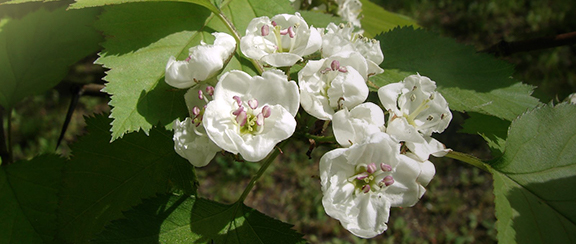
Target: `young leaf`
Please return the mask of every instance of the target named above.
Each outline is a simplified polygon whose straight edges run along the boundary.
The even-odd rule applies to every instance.
[[[194,204],[192,211],[191,230],[199,238],[196,242],[207,243],[225,243],[229,244],[234,243],[304,243],[305,241],[300,234],[291,229],[292,226],[267,216],[243,204],[238,202],[231,205],[227,205],[204,199],[198,198]]]
[[[521,116],[516,120],[512,122],[508,135],[503,156],[492,163],[494,180],[494,193],[496,197],[496,210],[498,238],[501,243],[573,243],[576,239],[576,187],[576,150],[576,106],[564,103],[556,106],[542,106]]]
[[[41,93],[49,89],[61,81],[67,73],[68,67],[87,55],[96,52],[99,48],[98,44],[102,39],[92,26],[100,10],[94,9],[67,11],[63,7],[51,12],[43,9],[33,12],[20,19],[0,19],[0,78],[0,106],[7,108],[12,107],[23,98],[30,95]]]
[[[192,183],[195,179],[192,166],[189,162],[176,154],[173,148],[172,133],[163,129],[152,129],[148,136],[143,133],[133,133],[109,144],[109,132],[111,120],[102,116],[87,119],[89,134],[72,146],[73,156],[71,160],[64,169],[63,182],[60,194],[60,202],[58,214],[59,240],[69,243],[79,243],[84,242],[103,229],[104,225],[110,221],[122,217],[122,212],[140,203],[141,199],[152,197],[157,194],[168,192],[175,188],[182,189],[189,194],[195,193],[195,188]]]
[[[190,230],[190,215],[195,198],[187,196],[161,195],[151,199],[143,200],[142,204],[124,213],[125,219],[117,220],[108,225],[105,230],[98,235],[91,243],[132,243],[136,244],[149,243],[182,243],[191,242],[193,235]]]
[[[57,231],[55,223],[57,218],[56,213],[58,199],[57,195],[61,180],[62,168],[66,160],[55,155],[47,155],[37,157],[29,161],[23,162],[19,162],[6,166],[0,167],[0,211],[3,215],[0,219],[0,242],[5,243],[50,243],[53,239]]]
[[[415,20],[405,16],[395,13],[390,12],[384,9],[380,6],[368,0],[361,0],[362,6],[362,10],[361,14],[363,17],[361,20],[362,29],[364,29],[364,34],[369,37],[373,37],[380,33],[388,31],[398,26],[413,26],[418,27]]]
[[[438,89],[446,99],[453,110],[464,112],[476,112],[493,116],[511,121],[527,110],[538,105],[539,101],[530,95],[533,87],[516,82],[510,78],[514,70],[511,65],[503,61],[495,59],[489,55],[477,53],[472,47],[459,44],[452,39],[440,37],[436,34],[422,30],[416,30],[411,27],[395,28],[396,29],[375,37],[380,41],[385,60],[380,66],[386,70],[381,76],[399,76],[396,72],[419,74],[429,77],[437,83]],[[372,80],[379,81],[378,77]],[[386,85],[377,83],[377,86]]]
[[[110,105],[114,107],[111,115],[114,120],[112,126],[112,140],[121,137],[126,133],[141,130],[148,132],[153,125],[169,126],[177,118],[187,116],[188,112],[183,97],[185,90],[177,90],[166,84],[164,80],[165,67],[169,57],[174,56],[179,60],[183,60],[187,57],[189,48],[199,44],[201,40],[211,44],[213,40],[211,32],[219,31],[223,32],[228,31],[222,21],[205,9],[195,4],[160,2],[136,3],[118,5],[106,8],[97,25],[108,38],[103,45],[105,49],[97,62],[110,69],[105,79],[109,82],[104,90],[112,95]],[[289,2],[283,3],[260,0],[237,0],[220,7],[241,33],[253,17],[265,15],[272,16],[291,7]],[[247,64],[247,60],[236,54],[224,70],[239,69],[254,73]]]

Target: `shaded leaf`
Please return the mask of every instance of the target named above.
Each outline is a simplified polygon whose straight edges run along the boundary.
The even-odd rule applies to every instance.
[[[493,157],[499,157],[503,153],[508,129],[511,123],[509,121],[497,118],[492,116],[476,113],[469,113],[470,118],[466,119],[464,123],[460,132],[471,134],[476,134],[481,135],[488,143],[488,145],[491,149]]]
[[[61,180],[62,168],[66,160],[55,155],[43,155],[35,158],[29,161],[22,161],[6,166],[0,166],[0,213],[2,213],[2,218],[0,218],[0,243],[34,243],[51,242],[57,231],[55,223],[57,218],[56,212],[58,201],[57,195]]]
[[[197,242],[206,243],[304,243],[303,236],[290,228],[293,226],[267,216],[241,203],[236,203],[231,205],[227,205],[200,198],[194,203],[192,210],[191,231],[199,237]]]
[[[436,34],[419,29],[415,31],[412,27],[396,28],[375,38],[380,40],[385,59],[381,65],[386,71],[379,76],[396,78],[409,73],[413,74],[418,73],[429,77],[437,83],[438,89],[446,99],[453,110],[464,112],[476,112],[494,116],[511,121],[527,110],[540,104],[538,100],[531,95],[533,87],[517,82],[510,78],[514,70],[512,65],[486,54],[476,53],[472,47],[460,44],[451,39],[441,37]]]
[[[94,9],[67,11],[63,7],[51,12],[41,9],[33,12],[20,19],[0,19],[0,78],[0,88],[0,105],[8,108],[12,107],[23,98],[30,95],[42,93],[59,83],[67,75],[68,67],[84,57],[95,52],[99,49],[98,44],[101,40],[101,36],[91,27],[100,10]]]
[[[498,238],[501,243],[574,243],[576,238],[576,188],[572,187],[576,184],[576,119],[576,106],[564,103],[554,107],[546,105],[538,108],[523,115],[513,122],[509,131],[504,153],[501,158],[492,162],[494,181],[494,193],[496,197],[496,210]]]
[[[103,46],[105,48],[97,62],[110,69],[105,79],[109,82],[104,90],[112,95],[110,104],[113,108],[111,116],[114,120],[112,126],[112,139],[118,138],[129,132],[141,130],[148,132],[153,125],[169,126],[177,118],[182,118],[188,115],[183,96],[186,90],[177,90],[166,84],[164,80],[165,67],[169,57],[176,56],[180,61],[187,57],[189,48],[202,42],[213,43],[213,37],[210,33],[217,31],[224,32],[228,31],[222,21],[200,6],[192,4],[163,2],[125,4],[109,7],[98,22],[99,29],[108,37]],[[289,2],[256,0],[234,0],[221,7],[224,14],[229,17],[242,34],[249,21],[258,16],[272,16],[289,8],[294,12]],[[224,70],[239,69],[255,74],[248,60],[236,55]]]
[[[115,221],[108,225],[104,231],[98,235],[91,243],[127,243],[144,244],[148,243],[152,244],[163,243],[190,243],[193,237],[190,228],[190,215],[195,198],[187,196],[162,195],[151,199],[147,199],[135,208],[124,213],[125,219]]]
[[[87,120],[89,134],[72,146],[73,156],[70,162],[65,167],[58,215],[59,239],[71,243],[77,243],[84,242],[103,229],[104,225],[110,221],[122,217],[122,212],[140,203],[141,199],[150,197],[176,189],[182,189],[189,194],[196,192],[193,184],[195,180],[193,169],[190,163],[176,154],[173,148],[172,133],[163,129],[152,129],[148,136],[143,133],[133,133],[120,140],[109,143],[109,132],[111,120],[101,115]]]
[[[208,0],[76,0],[76,2],[70,5],[70,8],[75,9],[89,7],[103,6],[110,5],[129,3],[142,2],[150,2],[154,1],[163,2],[181,2],[197,4],[204,7],[213,12],[218,12],[218,9]]]

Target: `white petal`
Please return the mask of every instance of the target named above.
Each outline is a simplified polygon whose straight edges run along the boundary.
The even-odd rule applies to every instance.
[[[206,135],[202,136],[195,133],[194,130],[195,125],[191,122],[190,118],[187,118],[183,121],[176,120],[173,127],[174,133],[173,139],[175,144],[174,147],[175,151],[181,156],[186,159],[192,164],[197,167],[202,167],[208,164],[215,155],[221,149],[210,140]],[[204,131],[203,127],[199,126],[196,129],[203,133]]]
[[[346,147],[356,144],[361,143],[371,135],[380,132],[384,129],[384,113],[378,106],[372,103],[364,103],[353,108],[350,112],[346,109],[342,109],[334,114],[332,123],[333,133],[339,144]]]

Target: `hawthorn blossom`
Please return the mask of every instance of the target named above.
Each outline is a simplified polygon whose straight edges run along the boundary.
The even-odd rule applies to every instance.
[[[302,108],[311,115],[319,119],[326,120],[331,120],[334,112],[344,107],[352,108],[364,102],[368,95],[369,91],[366,82],[368,76],[367,69],[368,66],[366,61],[358,52],[344,52],[319,60],[310,60],[303,69],[298,72],[298,80],[301,93],[301,100]]]
[[[361,32],[354,32],[354,27],[350,24],[341,24],[337,25],[331,22],[327,27],[322,39],[322,47],[321,52],[323,57],[328,57],[341,52],[357,51],[368,61],[368,74],[371,75],[382,73],[384,71],[378,65],[383,62],[384,58],[379,41],[375,39],[371,39],[363,36]]]
[[[297,85],[294,81],[289,81],[284,73],[278,70],[271,70],[263,72],[262,76],[251,76],[242,71],[234,70],[221,76],[215,88],[213,100],[208,103],[203,115],[203,125],[208,135],[216,145],[225,150],[234,154],[240,153],[246,161],[260,161],[269,154],[277,143],[290,137],[294,132],[296,125],[294,117],[298,111],[300,98]]]
[[[280,14],[273,17],[271,19],[266,16],[255,18],[248,25],[245,36],[240,41],[240,47],[243,54],[249,58],[261,61],[275,67],[280,67],[291,66],[302,59],[303,56],[311,54],[320,49],[322,42],[320,33],[314,27],[310,27],[298,12],[293,15],[289,14]]]
[[[405,142],[407,147],[422,160],[426,160],[430,154],[437,156],[444,156],[449,150],[444,147],[444,145],[431,137],[431,133],[440,133],[444,131],[450,123],[452,116],[451,112],[445,99],[439,92],[435,91],[436,87],[435,82],[424,76],[416,75],[412,75],[405,78],[402,82],[390,84],[380,88],[378,91],[379,98],[382,104],[390,113],[386,132],[398,140]]]
[[[372,134],[385,131],[385,125],[384,114],[381,108],[373,103],[368,102],[359,105],[348,111],[348,109],[343,109],[335,113],[332,120],[333,133],[338,143],[344,147],[348,147],[355,144],[361,143]]]
[[[353,25],[357,27],[361,27],[360,19],[359,16],[362,10],[362,3],[358,0],[336,0],[337,6],[338,4],[338,9],[337,13],[344,21],[352,23]]]
[[[188,57],[183,61],[177,61],[174,55],[170,57],[166,66],[165,75],[165,81],[170,85],[177,88],[184,89],[189,88],[201,81],[206,80],[214,76],[223,68],[225,63],[232,55],[236,48],[236,41],[231,35],[224,33],[217,33],[211,33],[216,38],[213,45],[208,45],[202,41],[200,45],[190,48]]]
[[[202,85],[198,85],[192,88],[185,94],[185,98],[191,117],[187,117],[184,121],[176,120],[173,125],[174,133],[173,139],[175,144],[174,147],[175,151],[181,156],[186,159],[192,164],[197,167],[202,167],[207,165],[214,157],[217,152],[221,150],[215,143],[211,141],[202,125],[204,111],[207,103],[214,92],[214,87],[204,84]]]
[[[326,212],[330,216],[339,220],[343,227],[355,235],[364,238],[371,238],[384,232],[387,228],[387,224],[391,207],[406,207],[413,206],[425,192],[424,186],[428,184],[435,173],[434,167],[430,161],[420,162],[400,153],[400,145],[384,132],[371,135],[365,143],[355,144],[348,148],[340,148],[327,152],[321,159],[319,164],[323,196],[322,202]]]

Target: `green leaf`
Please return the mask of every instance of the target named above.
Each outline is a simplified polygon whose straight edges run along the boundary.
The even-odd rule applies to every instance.
[[[503,243],[576,243],[576,187],[576,150],[576,106],[564,103],[553,107],[548,105],[540,107],[523,115],[513,122],[509,131],[503,156],[492,163],[494,180],[494,193],[496,197],[496,211],[498,235],[499,241]]]
[[[176,154],[173,148],[172,133],[163,129],[152,129],[148,136],[143,133],[133,133],[109,144],[109,132],[111,120],[101,115],[87,120],[89,134],[81,138],[79,142],[71,146],[74,155],[64,169],[63,183],[60,194],[59,217],[59,240],[71,243],[79,243],[84,242],[103,229],[104,225],[110,221],[122,217],[122,212],[140,203],[141,199],[150,197],[176,189],[183,189],[186,193],[191,194],[195,192],[193,184],[195,180],[193,168],[189,162]]]
[[[201,6],[205,7],[209,10],[216,13],[220,11],[208,0],[76,0],[76,2],[70,5],[70,8],[73,9],[110,5],[127,3],[148,2],[154,2],[152,1],[161,2],[181,2],[197,4]]]
[[[105,79],[109,82],[104,90],[112,95],[110,104],[113,108],[111,116],[114,120],[112,126],[112,140],[121,137],[126,133],[141,130],[147,132],[155,125],[169,126],[177,118],[186,117],[188,113],[183,97],[185,90],[177,90],[166,84],[164,80],[165,67],[169,57],[174,56],[181,61],[187,57],[189,48],[202,42],[213,43],[213,37],[210,33],[218,31],[223,32],[228,31],[223,22],[205,9],[193,4],[162,2],[151,2],[149,3],[135,3],[118,5],[106,8],[97,25],[108,38],[103,45],[105,48],[97,62],[110,69]],[[289,8],[293,10],[289,3],[259,0],[237,0],[220,7],[242,34],[249,21],[258,16],[272,16]],[[239,69],[255,74],[247,60],[236,54],[224,70]]]
[[[492,149],[492,155],[495,157],[499,157],[504,152],[505,142],[507,136],[507,132],[510,125],[510,121],[500,119],[495,117],[477,113],[468,113],[470,117],[463,123],[461,132],[471,134],[476,134],[480,135],[488,142],[488,146]]]
[[[84,57],[95,52],[99,49],[98,44],[101,40],[101,36],[91,27],[100,10],[94,9],[67,11],[63,7],[51,12],[43,9],[33,12],[20,19],[0,19],[0,78],[0,105],[7,108],[12,107],[23,98],[30,95],[42,93],[60,82],[68,72],[68,67]]]
[[[396,29],[375,37],[380,41],[385,58],[381,65],[386,71],[379,76],[399,76],[409,73],[419,73],[436,81],[439,90],[449,103],[451,109],[463,112],[476,112],[497,117],[511,121],[527,110],[540,104],[538,100],[530,95],[533,87],[517,82],[510,78],[514,70],[512,65],[486,54],[477,53],[472,47],[460,44],[451,39],[441,37],[436,34],[422,30],[416,30],[411,27],[395,28]]]
[[[58,201],[57,195],[61,180],[61,173],[65,160],[55,155],[38,156],[30,161],[23,162],[19,162],[9,165],[0,167],[0,211],[3,215],[0,219],[0,243],[33,243],[52,242],[57,230],[55,223],[57,219],[56,212]]]
[[[261,213],[254,209],[248,207],[242,203],[235,203],[231,205],[227,205],[200,198],[196,200],[192,210],[191,231],[198,236],[197,242],[204,243],[305,243],[302,235],[292,230],[290,225],[269,217]]]
[[[307,23],[308,25],[313,26],[317,28],[326,28],[330,22],[337,24],[341,23],[344,21],[342,19],[329,14],[311,11],[298,11]]]
[[[193,235],[190,230],[190,214],[195,198],[187,196],[163,195],[151,199],[147,199],[135,208],[124,213],[125,219],[114,221],[101,233],[91,242],[94,243],[128,243],[141,244],[148,243],[152,244],[163,243],[189,243]]]
[[[362,5],[362,9],[361,16],[364,16],[361,20],[362,29],[365,31],[364,34],[369,37],[373,37],[379,34],[390,30],[398,26],[411,26],[418,27],[415,21],[409,17],[387,11],[380,6],[368,0],[361,0]]]

